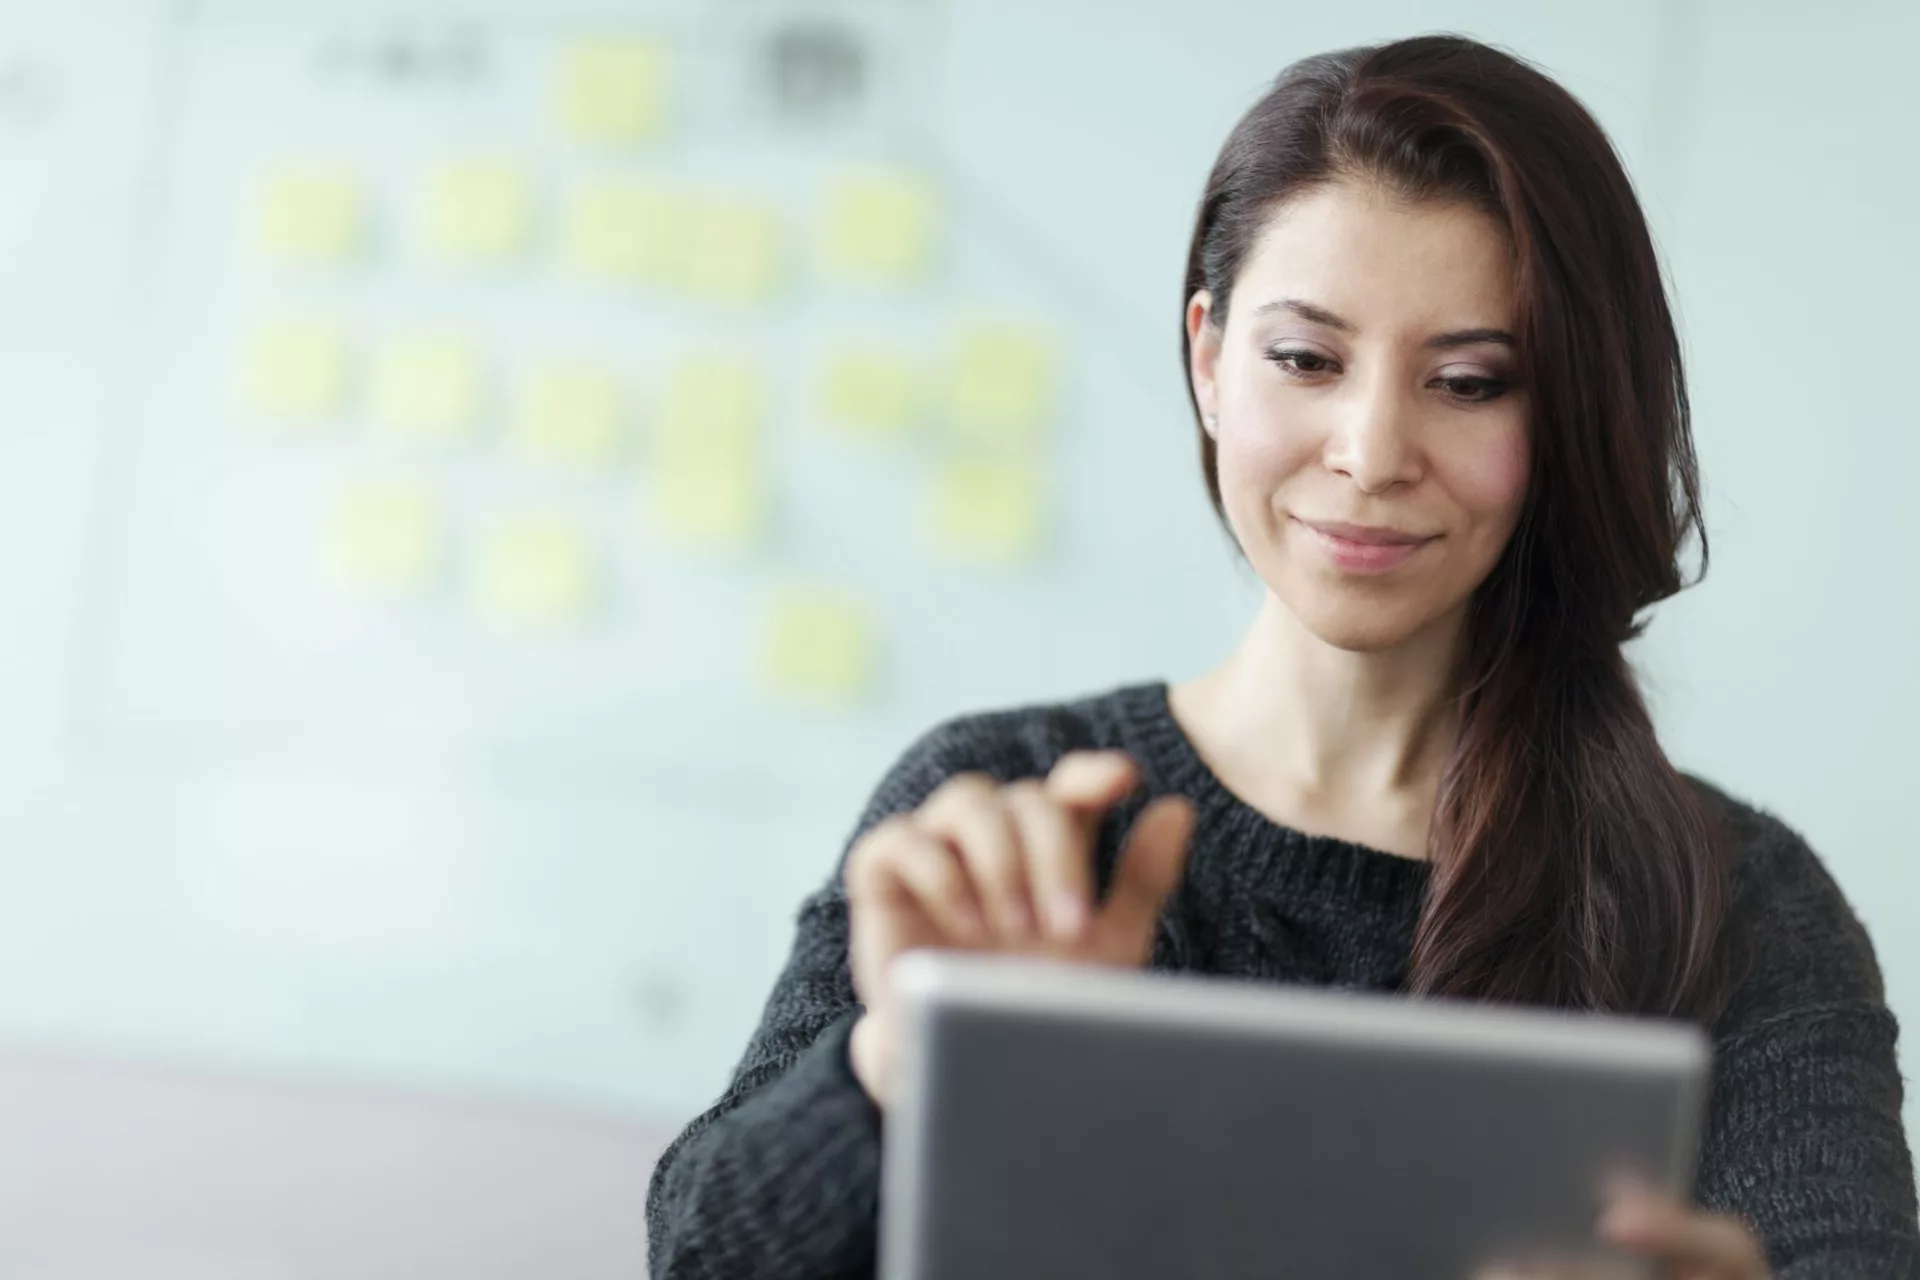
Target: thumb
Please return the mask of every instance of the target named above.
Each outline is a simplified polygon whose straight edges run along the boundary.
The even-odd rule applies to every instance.
[[[1135,821],[1119,857],[1115,877],[1096,924],[1099,948],[1115,961],[1137,965],[1145,962],[1164,902],[1181,882],[1195,819],[1192,804],[1182,796],[1167,796],[1151,802]]]

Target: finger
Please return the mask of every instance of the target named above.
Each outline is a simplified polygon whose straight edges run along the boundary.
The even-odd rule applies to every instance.
[[[1035,782],[1013,784],[1003,794],[1026,857],[1027,876],[1034,903],[1049,936],[1062,943],[1080,940],[1091,919],[1092,869],[1088,838],[1065,807],[1051,798],[1045,786]]]
[[[918,831],[911,818],[903,814],[886,819],[861,836],[850,853],[843,872],[849,912],[848,958],[856,996],[869,1010],[879,1008],[887,1002],[886,964],[900,951],[916,946],[940,945],[951,936],[947,928],[920,909],[918,892],[900,877],[897,863],[901,850],[914,842],[933,839]],[[943,855],[951,861],[952,855],[942,846]]]
[[[957,855],[989,922],[1002,938],[1012,941],[1028,941],[1035,935],[1035,921],[1026,875],[1025,858],[997,784],[979,775],[965,775],[942,786],[921,810],[920,826],[948,843]]]
[[[1692,1216],[1673,1233],[1658,1254],[1670,1267],[1699,1274],[1702,1280],[1765,1280],[1768,1267],[1764,1254],[1752,1233],[1745,1224],[1730,1216],[1698,1214]]]
[[[902,889],[914,899],[920,910],[951,938],[968,943],[982,942],[990,932],[970,877],[947,842],[912,826],[896,840],[886,864]]]
[[[897,892],[897,883],[890,866],[893,848],[915,831],[912,820],[904,814],[896,814],[882,820],[860,836],[848,854],[843,871],[845,889],[850,902],[881,900]]]
[[[1601,1221],[1600,1234],[1615,1243],[1658,1258],[1683,1273],[1698,1273],[1716,1280],[1764,1280],[1768,1269],[1764,1252],[1748,1226],[1735,1216],[1696,1212],[1663,1197],[1634,1195],[1618,1199]]]
[[[1053,799],[1075,811],[1102,814],[1126,796],[1139,784],[1139,769],[1130,756],[1118,751],[1074,751],[1061,756],[1046,779],[1046,790]]]
[[[879,910],[898,927],[897,911],[908,906],[924,924],[907,930],[924,945],[932,945],[941,938],[958,936],[963,941],[976,941],[987,933],[969,880],[946,842],[921,829],[911,816],[899,813],[875,825],[857,841],[846,862],[843,878],[858,937],[858,924],[869,906]],[[981,923],[970,932],[969,917]]]
[[[1104,946],[1115,951],[1115,957],[1136,964],[1145,960],[1164,902],[1181,881],[1194,820],[1192,804],[1183,797],[1171,796],[1152,801],[1136,820],[1121,853],[1111,888],[1097,922]]]

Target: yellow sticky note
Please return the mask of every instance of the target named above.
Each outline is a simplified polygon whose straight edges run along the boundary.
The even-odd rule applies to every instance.
[[[763,632],[760,656],[763,681],[779,695],[832,704],[851,704],[870,692],[875,682],[878,655],[874,624],[866,607],[844,592],[815,588],[788,590],[774,603]]]
[[[852,282],[900,285],[923,281],[931,269],[937,232],[937,202],[931,182],[909,174],[871,173],[850,177],[837,182],[828,191],[822,224],[822,264],[829,277]]]
[[[1000,444],[1026,442],[1043,431],[1054,413],[1056,371],[1053,346],[1048,336],[1036,327],[1009,323],[984,323],[971,326],[960,334],[951,374],[950,422],[955,437],[966,441]]]
[[[339,265],[357,256],[362,249],[365,231],[364,195],[359,177],[344,169],[318,168],[281,173],[268,181],[261,201],[259,233],[264,248],[276,259],[304,265]]]
[[[489,621],[510,625],[550,626],[578,622],[592,610],[598,577],[595,554],[586,533],[575,520],[560,512],[523,513],[503,520],[484,535],[479,546],[472,585],[475,608]]]
[[[635,179],[604,179],[582,186],[568,201],[562,224],[562,255],[569,266],[580,273],[628,283],[661,286],[678,284],[684,276],[695,213],[689,198],[659,184]]]
[[[756,430],[765,412],[765,385],[759,366],[745,357],[725,354],[709,354],[686,357],[670,372],[662,424],[663,434],[674,435],[683,432],[692,437],[726,436],[732,433],[750,434]]]
[[[536,371],[525,385],[513,426],[514,438],[529,455],[544,462],[587,467],[604,467],[614,462],[621,448],[623,406],[619,379],[610,372],[584,365],[557,365]]]
[[[821,411],[828,424],[864,435],[893,437],[910,429],[921,414],[923,394],[921,374],[910,360],[887,351],[846,349],[829,356],[821,383]]]
[[[531,195],[528,179],[522,171],[506,163],[474,160],[448,164],[429,178],[422,233],[429,250],[440,259],[461,263],[487,263],[509,258],[524,248],[530,223]]]
[[[690,359],[674,372],[655,436],[650,481],[654,518],[661,531],[673,538],[706,544],[737,545],[752,541],[763,527],[766,503],[759,438],[765,397],[758,369],[744,360],[715,356]]]
[[[443,511],[437,497],[423,485],[408,481],[387,480],[363,483],[345,492],[334,509],[330,532],[330,558],[337,575],[348,585],[365,593],[389,596],[417,594],[437,572],[443,552]]]
[[[941,550],[974,562],[1005,564],[1032,558],[1041,539],[1043,495],[1040,474],[1031,462],[1012,459],[953,459],[945,463],[938,473],[929,512],[930,533]]]
[[[752,204],[711,201],[699,205],[692,218],[681,284],[694,296],[719,301],[735,302],[763,300],[774,291],[779,267],[779,222],[773,209]]]
[[[580,42],[563,53],[560,68],[560,113],[565,130],[576,140],[597,144],[622,144],[653,139],[664,131],[668,107],[670,69],[668,51],[655,41],[635,38],[607,38]]]
[[[317,424],[338,413],[344,397],[347,361],[347,339],[340,325],[328,321],[303,319],[274,322],[256,333],[250,343],[241,380],[241,398],[248,411],[261,418],[283,423]]]
[[[455,336],[415,335],[395,339],[378,355],[373,375],[372,410],[376,423],[387,432],[423,443],[448,443],[469,434],[477,424],[483,391],[480,359],[471,342]]]

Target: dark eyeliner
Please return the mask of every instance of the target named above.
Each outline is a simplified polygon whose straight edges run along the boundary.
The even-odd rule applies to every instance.
[[[1264,353],[1266,359],[1290,373],[1302,376],[1311,376],[1326,372],[1335,364],[1331,358],[1309,349],[1278,347],[1267,349]],[[1302,358],[1320,362],[1323,367],[1316,369],[1301,369],[1290,362]]]
[[[1435,379],[1451,396],[1466,403],[1489,403],[1502,397],[1512,389],[1512,383],[1507,379],[1483,376],[1461,376],[1463,377]],[[1454,389],[1459,383],[1471,387],[1472,391],[1462,392]]]

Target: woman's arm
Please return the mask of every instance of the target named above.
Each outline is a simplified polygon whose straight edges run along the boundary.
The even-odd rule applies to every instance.
[[[839,872],[828,885],[807,900],[799,914],[794,944],[752,1039],[723,1096],[670,1146],[655,1167],[647,1203],[650,1273],[657,1280],[754,1279],[871,1277],[875,1263],[880,1155],[880,1115],[849,1064],[848,1037],[859,1012],[849,964],[849,906]],[[1023,738],[1014,721],[975,715],[940,726],[912,745],[877,788],[848,845],[887,817],[916,810],[941,783],[959,773],[977,771],[1002,779],[1044,772],[1050,754],[1073,744],[1072,735],[1039,743]]]
[[[649,1270],[656,1279],[693,1280],[697,1277],[851,1277],[872,1275],[880,1161],[880,1115],[850,1070],[846,1040],[857,1010],[847,966],[847,903],[837,883],[810,898],[800,913],[796,941],[745,1055],[724,1095],[669,1147],[655,1168],[648,1198]]]
[[[1749,810],[1735,818],[1746,849],[1739,875],[1740,922],[1746,932],[1746,975],[1717,1037],[1714,1091],[1697,1187],[1702,1205],[1739,1214],[1753,1224],[1779,1280],[1896,1280],[1920,1276],[1920,1241],[1912,1164],[1901,1115],[1902,1083],[1896,1059],[1896,1023],[1885,1003],[1880,973],[1867,935],[1826,870],[1800,838],[1777,821]]]
[[[1703,1206],[1737,1213],[1751,1222],[1764,1243],[1778,1280],[1920,1280],[1920,1234],[1916,1233],[1912,1167],[1901,1119],[1901,1082],[1895,1060],[1893,1015],[1876,1002],[1835,1002],[1751,1026],[1720,1044],[1711,1122],[1705,1142],[1698,1193]]]

